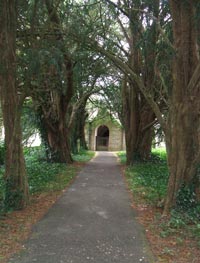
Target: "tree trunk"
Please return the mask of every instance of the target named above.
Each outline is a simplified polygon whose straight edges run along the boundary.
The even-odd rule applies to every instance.
[[[127,165],[132,165],[135,161],[140,160],[146,160],[150,158],[151,154],[151,149],[153,137],[153,130],[151,124],[155,119],[155,115],[145,100],[141,101],[139,98],[139,93],[135,87],[129,83],[127,83],[124,81],[122,89],[123,89],[122,95],[123,101],[123,107],[124,123],[125,133],[126,145]]]
[[[88,150],[88,149],[85,137],[85,121],[87,117],[86,110],[85,112],[86,102],[87,100],[83,102],[83,103],[79,108],[76,113],[75,113],[73,122],[70,133],[71,135],[71,146],[73,153],[78,153],[79,149],[79,147],[83,150]],[[78,142],[79,140],[79,144]]]
[[[69,145],[69,133],[67,128],[66,119],[66,108],[63,108],[62,100],[65,99],[65,96],[59,95],[56,96],[54,92],[51,92],[51,94],[46,94],[46,105],[42,105],[38,113],[40,119],[40,123],[39,127],[41,135],[43,141],[46,146],[47,159],[51,162],[65,163],[69,164],[73,162]]]
[[[195,2],[191,1],[171,0],[170,5],[173,22],[173,34],[176,53],[174,60],[173,77],[173,88],[170,100],[170,108],[167,126],[166,138],[168,155],[169,177],[167,196],[164,210],[164,214],[168,214],[171,208],[175,205],[178,192],[183,184],[188,186],[195,180],[197,169],[197,165],[199,161],[199,151],[200,144],[198,140],[200,124],[199,112],[200,98],[198,82],[191,87],[191,80],[195,71],[198,61],[196,33],[196,28],[194,24],[194,19],[195,9],[194,11]]]
[[[28,203],[29,192],[23,152],[22,143],[22,135],[20,119],[21,115],[21,108],[22,102],[19,101],[16,85],[16,1],[10,1],[2,0],[0,7],[0,52],[1,56],[0,87],[1,103],[3,115],[3,119],[5,130],[5,145],[6,149],[5,168],[5,173],[4,177],[5,181],[5,204],[6,208],[21,209]]]
[[[148,128],[144,128],[150,124],[155,118],[155,116],[145,100],[141,99],[141,94],[139,91],[138,84],[134,80],[130,80],[127,76],[123,86],[123,90],[122,95],[123,99],[124,121],[125,135],[126,141],[127,163],[128,165],[132,165],[136,160],[141,160],[148,159],[151,154],[151,146],[152,142],[153,134],[151,127],[147,129]],[[141,68],[142,64],[141,57],[141,52],[138,47],[138,43],[140,38],[140,33],[142,26],[139,12],[135,10],[140,8],[140,2],[132,3],[130,2],[130,30],[131,34],[129,40],[130,47],[129,64],[131,68],[134,68],[134,72],[139,76],[141,73]],[[152,69],[155,58],[154,45],[149,52],[150,54],[147,63],[148,66],[151,59],[150,67]],[[150,73],[152,80],[149,76],[149,81],[147,85],[150,90],[154,76],[154,75]],[[158,1],[155,2],[159,7]],[[148,72],[146,68],[144,69]]]
[[[80,110],[78,112],[79,116],[80,114],[79,123],[79,131],[80,147],[81,149],[86,150],[88,149],[85,137],[85,122],[87,118],[87,114],[85,109],[86,105],[86,101],[80,108]]]
[[[139,154],[141,160],[146,160],[150,159],[151,155],[152,141],[153,141],[154,133],[153,125],[155,120],[155,114],[147,103],[145,99],[144,102],[144,104],[141,110],[140,111],[140,120],[139,133],[137,146]]]
[[[49,160],[53,162],[65,163],[70,164],[73,162],[71,155],[71,154],[68,141],[68,133],[66,128],[65,127],[61,128],[58,123],[53,125],[53,127],[48,125],[48,122],[46,122],[46,126],[45,124],[47,134],[49,149],[50,151],[49,156]]]
[[[137,148],[138,131],[139,125],[139,108],[138,95],[136,89],[125,80],[123,81],[122,88],[123,108],[124,121],[125,137],[126,144],[126,148],[127,162],[126,160],[127,165],[131,165],[139,158]]]

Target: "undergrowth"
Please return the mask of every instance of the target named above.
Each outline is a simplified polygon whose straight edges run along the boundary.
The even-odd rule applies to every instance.
[[[126,171],[126,175],[130,188],[134,194],[138,193],[138,198],[142,198],[147,202],[154,205],[158,204],[166,195],[166,189],[168,178],[168,171],[166,161],[166,152],[160,149],[159,151],[155,150],[152,151],[152,156],[151,160],[147,161],[139,162],[138,161],[132,166],[127,167]],[[126,162],[126,157],[125,152],[120,152],[119,155],[120,159],[123,164]]]
[[[78,167],[74,165],[68,165],[60,163],[51,163],[46,161],[45,154],[45,149],[42,147],[30,147],[24,149],[24,153],[25,157],[28,179],[30,194],[39,193],[44,192],[57,191],[64,189],[72,179],[76,175]],[[74,162],[85,162],[90,160],[94,156],[94,152],[85,151],[81,151],[78,155],[73,155]],[[0,168],[0,214],[3,210],[3,203],[4,189],[5,191],[3,177],[4,169],[3,164]]]
[[[126,167],[126,175],[129,186],[134,195],[135,202],[140,202],[151,205],[155,207],[159,206],[162,208],[166,194],[168,178],[168,170],[167,166],[166,153],[165,149],[152,149],[152,156],[149,161],[137,162],[132,166]],[[181,234],[182,232],[182,237],[178,237],[181,244],[181,238],[185,238],[186,235],[194,239],[197,239],[200,246],[200,205],[195,200],[194,192],[192,191],[192,187],[187,189],[184,185],[179,192],[177,198],[177,203],[175,208],[171,211],[171,215],[170,219],[166,220],[161,220],[160,227],[160,235],[164,238],[170,235],[177,235],[177,233]],[[122,164],[125,164],[126,160],[125,152],[121,152],[118,154]],[[158,225],[162,215],[158,215]]]

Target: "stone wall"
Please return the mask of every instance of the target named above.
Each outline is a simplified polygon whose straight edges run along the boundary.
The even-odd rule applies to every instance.
[[[125,150],[125,138],[124,131],[120,126],[120,125],[115,122],[109,121],[101,121],[103,122],[98,122],[98,124],[92,123],[89,128],[88,126],[86,129],[86,141],[87,139],[89,149],[95,151],[96,149],[96,137],[98,128],[102,125],[104,125],[108,127],[109,131],[109,142],[108,151],[118,151]]]

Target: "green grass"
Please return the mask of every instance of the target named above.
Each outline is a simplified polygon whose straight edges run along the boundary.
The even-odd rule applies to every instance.
[[[95,152],[91,151],[87,151],[83,150],[81,151],[77,154],[74,154],[73,156],[73,160],[77,162],[87,162],[92,158],[94,157]]]
[[[152,149],[152,157],[151,161],[155,160],[159,162],[164,162],[165,164],[167,160],[167,156],[166,149],[164,148],[157,148],[155,149],[156,148]]]
[[[124,151],[120,151],[119,153],[118,151],[118,156],[120,160],[121,163],[124,164],[126,163],[126,152]]]

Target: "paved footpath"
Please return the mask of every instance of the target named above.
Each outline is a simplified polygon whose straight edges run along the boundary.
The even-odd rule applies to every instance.
[[[115,155],[108,152],[98,152],[95,158],[86,165],[73,183],[53,207],[49,211],[43,219],[34,226],[31,236],[25,245],[25,249],[9,261],[9,263],[88,263],[98,263],[140,263],[154,263],[153,257],[144,238],[143,230],[139,224],[135,220],[135,213],[130,205],[131,203],[130,198]]]

